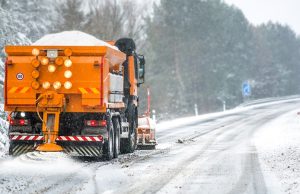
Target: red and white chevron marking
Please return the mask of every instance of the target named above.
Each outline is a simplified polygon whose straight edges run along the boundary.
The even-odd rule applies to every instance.
[[[103,137],[101,136],[58,136],[56,140],[57,141],[73,141],[88,142],[99,142],[103,141]]]
[[[10,135],[10,140],[17,141],[39,141],[44,139],[44,137],[43,136],[35,135]]]

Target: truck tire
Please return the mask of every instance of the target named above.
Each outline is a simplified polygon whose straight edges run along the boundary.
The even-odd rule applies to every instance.
[[[13,151],[14,145],[10,143],[9,146],[8,155],[13,156],[14,155]]]
[[[122,139],[121,144],[121,153],[133,153],[136,148],[136,138],[137,118],[137,110],[134,104],[130,104],[128,107],[128,115],[129,129],[128,138]]]
[[[104,143],[103,150],[104,158],[109,161],[110,160],[114,157],[114,132],[113,125],[109,116],[108,117],[107,121],[108,133],[108,138],[106,142]]]
[[[120,123],[118,118],[116,117],[114,118],[113,119],[114,135],[114,158],[118,158],[118,156],[120,153]]]
[[[121,152],[124,153],[130,153],[134,152],[134,151],[136,148],[136,123],[134,119],[130,126],[131,129],[129,131],[129,135],[127,139],[123,139],[121,148]]]

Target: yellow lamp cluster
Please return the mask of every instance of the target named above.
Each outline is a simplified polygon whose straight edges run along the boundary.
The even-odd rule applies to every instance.
[[[52,84],[48,81],[44,81],[42,84],[39,83],[37,79],[39,78],[40,74],[41,73],[37,70],[40,65],[47,66],[47,68],[48,72],[53,73],[57,70],[57,66],[59,66],[63,65],[67,68],[71,67],[72,66],[72,62],[70,58],[72,54],[72,50],[69,48],[65,49],[64,52],[65,56],[69,57],[65,60],[61,57],[57,57],[54,62],[55,63],[51,62],[49,58],[45,56],[41,57],[39,61],[38,58],[39,54],[40,56],[40,50],[36,48],[35,47],[32,51],[32,55],[36,57],[32,60],[31,65],[35,68],[32,72],[32,78],[35,80],[31,83],[31,87],[36,90],[37,90],[41,87],[39,86],[42,85],[43,90],[44,89],[48,89],[52,86],[55,90],[59,90],[62,86],[62,84],[60,81],[56,81]],[[64,77],[69,80],[72,76],[72,73],[69,69],[64,72]],[[70,89],[72,88],[72,84],[70,81],[66,81],[63,85],[64,89]]]

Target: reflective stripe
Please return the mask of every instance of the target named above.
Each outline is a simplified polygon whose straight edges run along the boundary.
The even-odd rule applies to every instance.
[[[93,92],[95,94],[100,94],[99,90],[96,88],[90,88]]]
[[[81,87],[77,89],[83,94],[87,94],[91,93],[96,94],[100,94],[99,88],[85,88]]]
[[[71,141],[75,141],[75,138],[71,136],[68,137]]]
[[[79,141],[84,141],[82,137],[78,137]]]
[[[41,136],[35,135],[37,136],[31,135],[10,135],[10,139],[13,140],[29,141],[42,140],[43,140],[43,136]]]
[[[25,87],[18,93],[26,93],[30,88],[29,87]]]
[[[58,136],[56,140],[57,141],[81,141],[96,142],[103,141],[103,137],[101,136]]]
[[[19,88],[17,87],[13,87],[7,92],[9,93],[13,93]]]
[[[83,88],[78,88],[82,94],[87,94],[88,92]]]
[[[86,137],[86,138],[88,141],[92,141],[90,137]]]

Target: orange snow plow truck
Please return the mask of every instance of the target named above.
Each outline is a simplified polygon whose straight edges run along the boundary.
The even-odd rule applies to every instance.
[[[5,64],[5,85],[4,89],[5,101],[5,111],[9,112],[9,136],[10,140],[9,155],[18,155],[35,150],[49,152],[62,151],[75,156],[98,157],[104,157],[108,160],[115,158],[121,153],[133,152],[136,146],[139,99],[137,95],[138,86],[144,82],[145,64],[144,56],[136,54],[134,40],[123,38],[107,45],[98,46],[5,46],[7,57]]]

